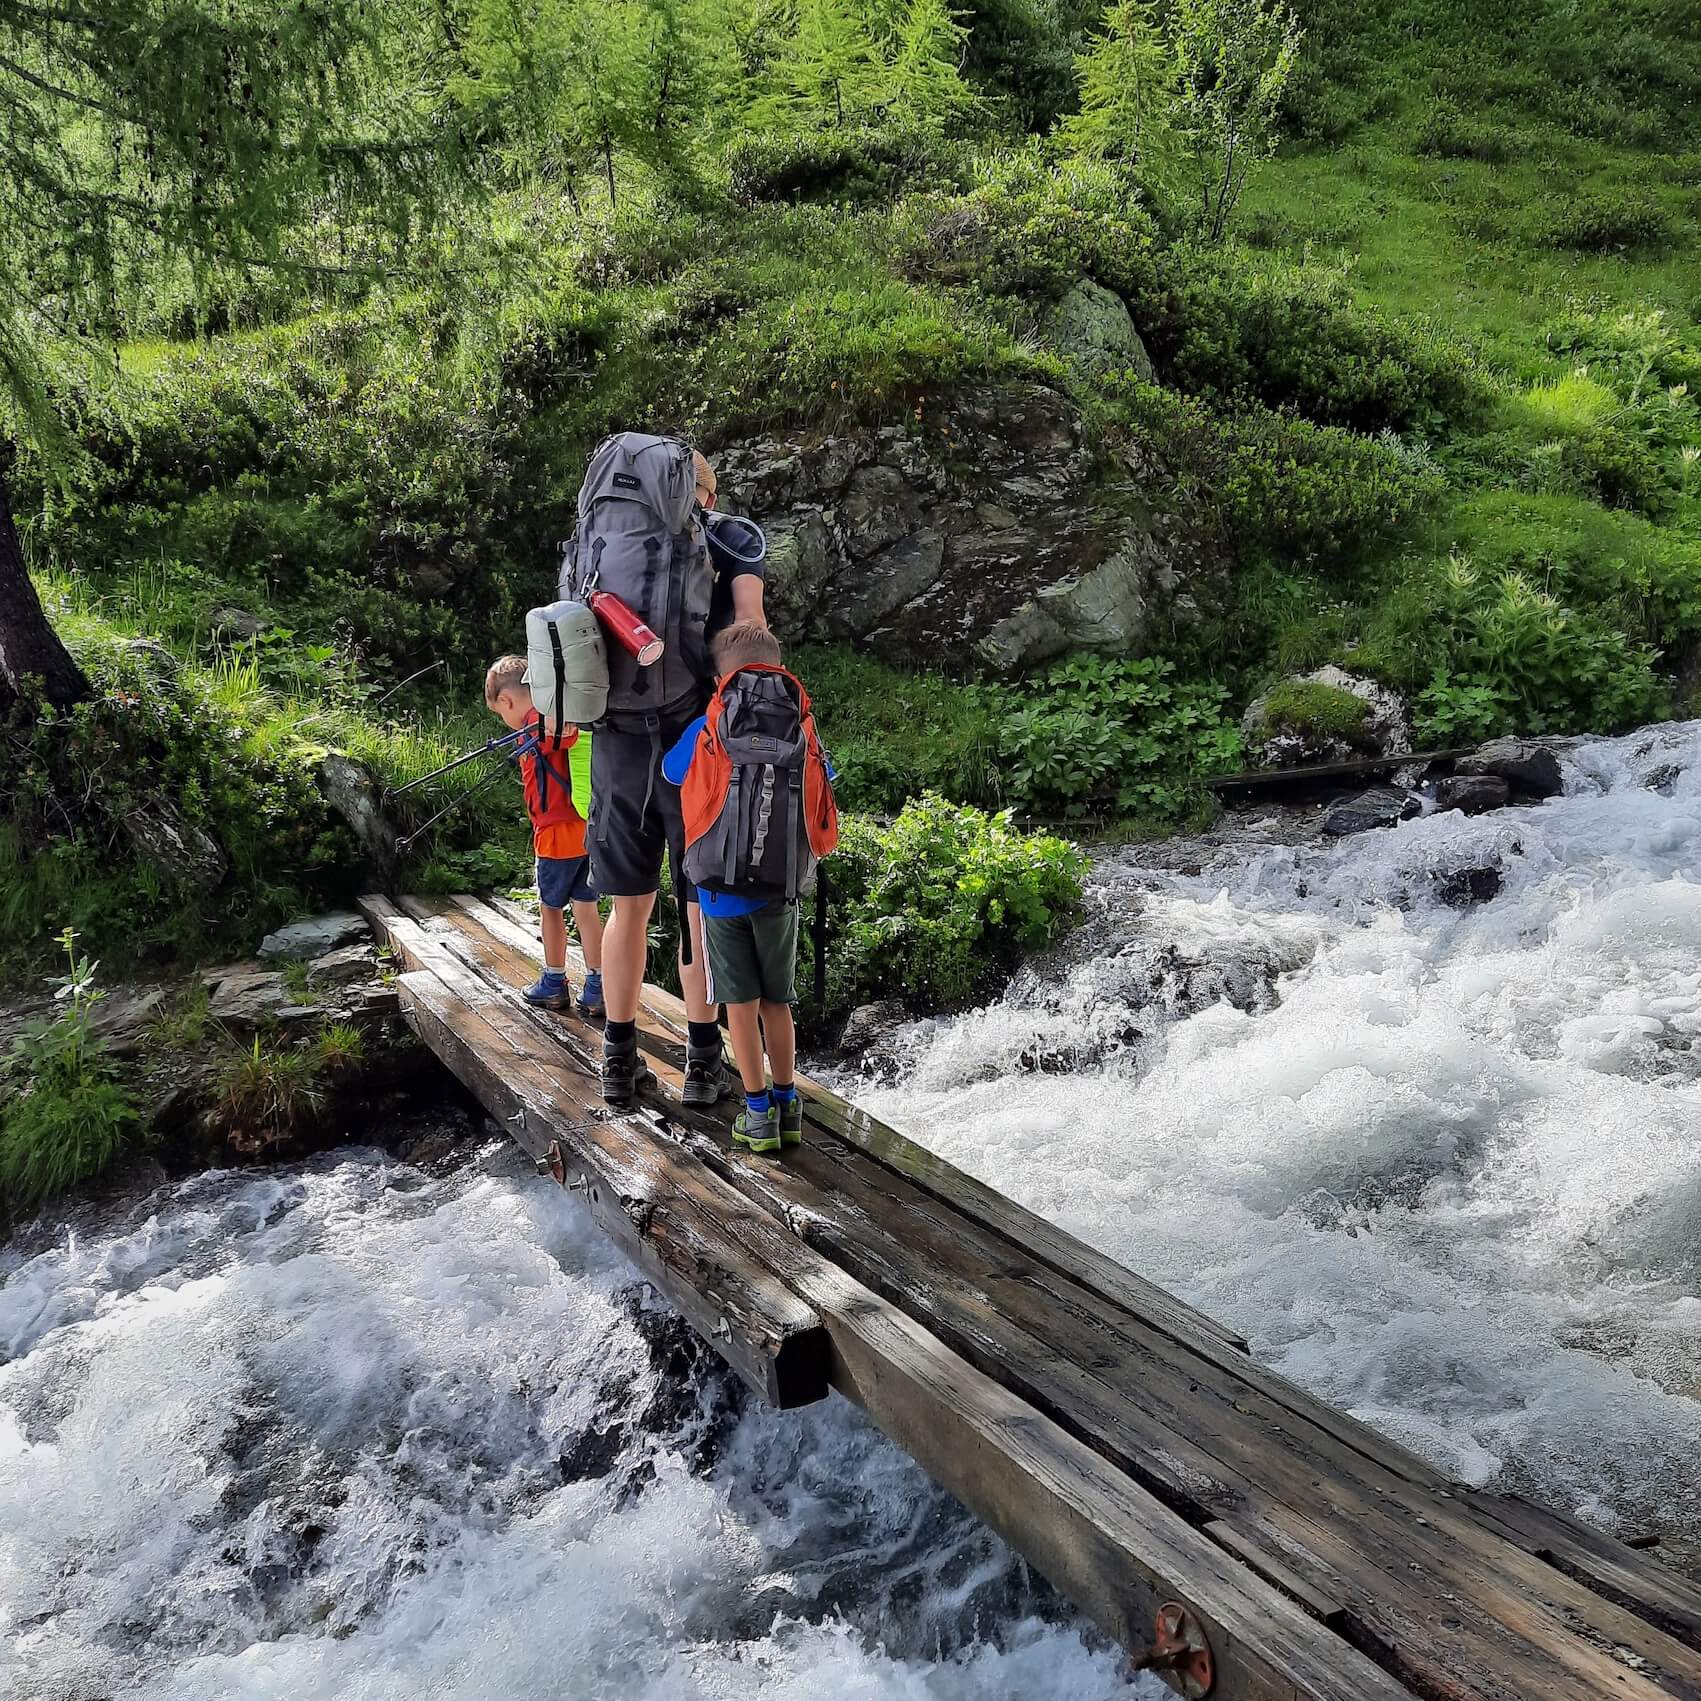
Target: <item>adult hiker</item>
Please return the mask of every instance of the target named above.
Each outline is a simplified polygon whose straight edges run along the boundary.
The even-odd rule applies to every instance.
[[[759,527],[746,518],[718,513],[718,480],[714,467],[702,454],[694,451],[695,496],[705,526],[706,538],[715,575],[707,631],[710,639],[734,624],[766,625],[764,606],[766,541]]]
[[[623,432],[604,441],[592,455],[578,497],[576,534],[564,545],[560,594],[594,602],[608,637],[609,697],[592,746],[591,880],[612,901],[603,952],[604,1042],[602,1085],[606,1102],[629,1105],[647,1071],[637,1052],[636,1023],[646,963],[648,923],[656,900],[664,851],[669,853],[681,929],[679,972],[689,1027],[683,1100],[695,1106],[713,1106],[728,1086],[716,1009],[707,999],[701,921],[694,890],[683,873],[684,831],[679,789],[661,775],[662,756],[704,710],[714,686],[707,631],[716,582],[699,501],[697,457],[679,439]],[[735,606],[749,601],[743,577],[731,587]],[[707,462],[709,500],[717,494]]]

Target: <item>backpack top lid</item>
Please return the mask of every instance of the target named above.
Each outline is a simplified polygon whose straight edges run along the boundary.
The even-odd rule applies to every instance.
[[[692,450],[682,439],[635,432],[621,432],[604,439],[592,453],[578,494],[577,511],[581,527],[593,522],[598,505],[615,499],[646,503],[663,529],[676,533],[687,529],[696,495]]]

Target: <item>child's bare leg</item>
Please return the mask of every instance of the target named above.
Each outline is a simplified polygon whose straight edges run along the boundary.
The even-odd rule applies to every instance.
[[[567,959],[567,933],[564,913],[561,909],[543,905],[540,909],[540,921],[545,969],[556,971],[564,971]]]
[[[761,1023],[767,1058],[771,1066],[774,1083],[780,1086],[792,1085],[795,1073],[796,1042],[793,1012],[791,1005],[764,999],[760,1003]]]
[[[597,903],[593,900],[573,900],[572,905],[573,917],[585,966],[588,971],[597,972],[601,970],[604,925]]]
[[[746,1094],[755,1095],[766,1091],[767,1083],[761,1034],[758,1023],[759,1002],[750,1002],[726,1005],[727,1023],[735,1060]]]

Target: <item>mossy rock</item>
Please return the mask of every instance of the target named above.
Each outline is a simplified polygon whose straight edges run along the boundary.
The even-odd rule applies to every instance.
[[[1337,739],[1353,744],[1363,740],[1370,714],[1370,703],[1353,692],[1311,680],[1293,679],[1283,681],[1269,693],[1262,718],[1266,728]]]

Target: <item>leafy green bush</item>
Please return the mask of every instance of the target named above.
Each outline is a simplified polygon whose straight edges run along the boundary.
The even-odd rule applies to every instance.
[[[871,128],[798,133],[759,130],[741,135],[727,147],[721,159],[733,199],[744,204],[809,200],[861,202],[888,198],[905,187],[925,187],[951,181],[962,170],[955,147],[911,128]]]
[[[0,1105],[0,1198],[12,1212],[28,1210],[98,1175],[113,1161],[139,1120],[132,1097],[118,1084],[102,1043],[91,1025],[91,1011],[104,995],[93,981],[97,965],[76,951],[77,934],[68,928],[58,937],[67,957],[67,973],[57,981],[58,1015],[28,1023],[4,1064],[5,1099]]]
[[[1443,102],[1430,107],[1419,120],[1413,138],[1417,153],[1430,157],[1500,164],[1513,157],[1517,138],[1500,126],[1478,116],[1467,114],[1451,103]]]
[[[1550,213],[1542,228],[1542,240],[1553,247],[1589,253],[1601,253],[1667,246],[1675,235],[1672,218],[1658,203],[1629,191],[1609,193],[1590,193],[1563,204]]]
[[[1362,738],[1371,706],[1366,700],[1352,692],[1313,681],[1289,679],[1277,684],[1268,695],[1263,719],[1267,728],[1313,733],[1355,744]]]
[[[1082,655],[1054,665],[1020,686],[986,688],[995,706],[998,756],[1006,799],[1025,812],[1079,817],[1095,810],[1172,821],[1194,798],[1197,781],[1206,774],[1230,771],[1239,765],[1241,750],[1237,727],[1224,716],[1228,690],[1212,683],[1176,683],[1172,663],[1154,658],[1134,660]]]
[[[888,827],[854,815],[843,822],[840,852],[827,863],[832,894],[826,1009],[807,1012],[822,1022],[838,1019],[858,1004],[880,996],[900,996],[917,1012],[956,1009],[991,991],[1025,954],[1041,948],[1060,935],[1080,905],[1086,861],[1068,842],[1046,834],[1022,835],[1006,815],[992,815],[930,795],[908,805]],[[800,989],[810,983],[811,956],[806,950],[799,977]]]
[[[1486,393],[1475,356],[1452,337],[1426,324],[1397,324],[1356,303],[1345,276],[1311,265],[1260,270],[1189,253],[1169,260],[1177,275],[1166,290],[1134,304],[1135,317],[1169,383],[1222,404],[1263,403],[1267,408],[1291,410],[1314,422],[1362,431],[1404,430],[1472,417],[1484,408]]]

